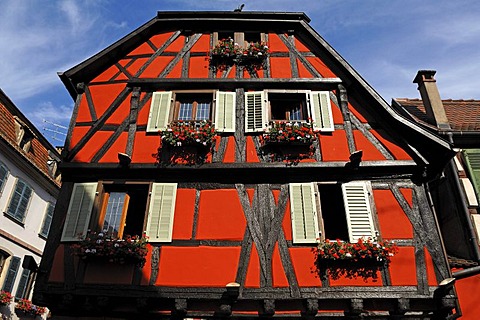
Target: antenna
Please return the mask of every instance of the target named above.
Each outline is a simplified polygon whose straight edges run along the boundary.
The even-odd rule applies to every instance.
[[[63,143],[65,139],[67,130],[68,130],[68,127],[55,123],[43,119],[43,122],[47,124],[43,127],[43,131],[48,132],[50,133],[48,138],[59,141]],[[58,135],[63,136],[63,139],[59,137],[58,136]],[[47,127],[48,124],[51,127]]]

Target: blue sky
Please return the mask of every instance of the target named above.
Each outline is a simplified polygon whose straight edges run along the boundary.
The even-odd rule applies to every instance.
[[[419,98],[419,93],[412,81],[418,69],[437,69],[436,77],[442,99],[480,99],[480,2],[459,0],[323,0],[319,1],[271,0],[155,0],[132,1],[122,0],[51,0],[47,1],[29,0],[1,0],[0,8],[0,87],[33,123],[41,130],[46,126],[42,119],[67,126],[73,106],[73,101],[56,74],[73,67],[137,28],[155,16],[157,11],[184,10],[232,10],[245,2],[244,11],[304,11],[311,19],[310,25],[338,51],[388,103],[395,97]],[[52,140],[50,132],[44,132],[54,145],[61,145],[60,141]]]

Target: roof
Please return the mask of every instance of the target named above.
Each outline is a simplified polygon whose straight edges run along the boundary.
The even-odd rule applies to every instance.
[[[23,158],[27,164],[32,167],[49,181],[59,188],[60,184],[51,174],[47,162],[51,159],[60,160],[60,155],[56,148],[51,145],[48,141],[32,123],[28,119],[13,103],[4,92],[0,88],[0,140],[9,146],[11,151]],[[26,152],[18,145],[16,137],[15,118],[26,127],[26,128],[32,135],[30,151]]]
[[[445,99],[447,100],[442,100],[446,114],[453,131],[480,131],[480,100],[461,100]],[[423,101],[419,99],[397,98],[396,101],[418,120],[427,125],[432,125],[432,123],[427,117]]]

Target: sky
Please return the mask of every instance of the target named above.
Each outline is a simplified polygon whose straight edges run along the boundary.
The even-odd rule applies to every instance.
[[[54,145],[62,145],[64,136],[47,131],[57,128],[49,123],[68,126],[74,102],[57,75],[82,62],[155,17],[157,11],[232,11],[244,2],[244,11],[305,12],[311,20],[310,24],[389,104],[392,98],[420,98],[416,85],[411,82],[419,69],[437,70],[436,78],[442,99],[480,99],[480,0],[312,0],[308,1],[286,0],[136,0],[0,0],[0,87],[13,102]]]

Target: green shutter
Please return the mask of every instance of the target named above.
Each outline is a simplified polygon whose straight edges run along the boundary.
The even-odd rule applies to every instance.
[[[312,121],[314,122],[314,129],[316,130],[329,132],[334,131],[334,127],[332,111],[330,99],[330,93],[327,91],[316,91],[310,93],[310,101],[312,117]]]
[[[480,202],[480,149],[467,149],[462,152],[464,156],[467,166],[470,178],[474,187],[478,202]]]
[[[62,235],[62,241],[77,241],[86,235],[92,210],[94,203],[97,186],[97,183],[76,183],[73,188],[73,189]]]
[[[4,186],[8,177],[8,175],[9,171],[8,171],[7,167],[0,162],[0,194],[1,194],[3,190],[3,186]]]
[[[263,91],[257,92],[249,92],[245,93],[245,132],[256,132],[263,131],[266,127],[266,118],[265,95]]]
[[[29,280],[31,271],[27,269],[23,269],[23,271],[18,285],[17,288],[15,296],[16,299],[28,298],[26,290],[28,285]]]
[[[18,179],[16,184],[15,189],[10,200],[8,208],[6,213],[20,222],[24,222],[26,214],[27,209],[29,204],[32,193],[31,187],[26,184],[22,179]]]
[[[173,224],[175,206],[177,183],[154,183],[152,187],[149,209],[147,228],[146,232],[150,242],[171,242],[172,238]]]
[[[290,200],[292,224],[293,240],[294,243],[316,243],[319,233],[315,196],[314,187],[314,183],[292,183],[289,185],[290,191]]]
[[[374,238],[376,235],[373,220],[370,204],[366,182],[352,182],[343,184],[342,185],[342,189],[346,213],[347,222],[350,240],[350,242],[357,242],[359,238]]]
[[[171,104],[172,96],[172,92],[168,91],[169,92],[153,92],[152,99],[147,126],[147,132],[157,132],[160,130],[166,130],[169,120],[169,116]]]
[[[220,132],[235,132],[235,125],[236,117],[235,119],[236,97],[236,92],[225,92],[217,91],[216,95],[215,116],[215,122],[214,120],[215,129]]]
[[[6,274],[6,277],[3,285],[2,290],[10,292],[12,292],[17,273],[20,265],[21,258],[14,256],[10,259],[10,264]]]
[[[42,226],[40,233],[41,236],[47,237],[50,229],[51,222],[52,222],[55,205],[52,203],[48,203],[46,212]]]

